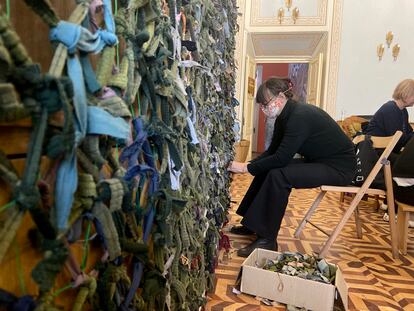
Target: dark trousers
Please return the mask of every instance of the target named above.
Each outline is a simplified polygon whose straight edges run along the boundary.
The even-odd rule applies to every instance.
[[[252,182],[236,213],[243,216],[242,224],[254,232],[260,237],[264,237],[270,239],[277,237],[286,208],[291,190],[293,188],[312,188],[320,186],[324,184],[331,185],[349,185],[354,177],[355,172],[343,173],[327,165],[320,163],[306,163],[296,160],[285,167],[271,170],[265,174],[257,175]]]
[[[402,203],[404,203],[410,205],[414,205],[414,186],[410,186],[406,187],[399,186],[394,182],[393,187],[394,185],[394,193],[395,199]],[[397,205],[395,205],[396,209],[397,211]]]

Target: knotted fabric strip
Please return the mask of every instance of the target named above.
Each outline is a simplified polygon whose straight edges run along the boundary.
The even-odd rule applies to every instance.
[[[128,166],[131,167],[138,163],[138,157],[142,150],[145,162],[151,167],[155,167],[154,159],[148,139],[148,133],[144,130],[144,126],[142,118],[138,117],[132,121],[133,126],[135,130],[136,135],[133,143],[128,146],[124,148],[119,159],[121,163],[122,162],[128,161]]]
[[[59,21],[59,20],[55,12],[49,2],[49,0],[25,0],[26,4],[32,8],[45,22],[48,26],[53,27],[57,25]]]
[[[99,107],[88,106],[88,128],[87,130],[88,134],[94,134],[107,135],[121,139],[126,140],[129,138],[130,132],[130,127],[128,123],[124,119],[120,117],[114,117],[103,109]]]
[[[91,53],[98,53],[106,46],[112,46],[118,44],[118,39],[113,31],[99,29],[96,33],[92,33],[86,28],[76,24],[64,21],[60,21],[57,26],[50,29],[49,38],[52,41],[57,41],[64,44],[67,48],[69,53],[72,54],[76,51],[76,48],[84,52]]]
[[[26,110],[23,105],[19,103],[17,94],[15,91],[13,84],[7,83],[0,83],[0,122],[9,122],[18,120],[29,116],[29,111]],[[1,66],[0,70],[2,70]]]
[[[129,161],[128,164],[129,168],[124,177],[125,181],[130,181],[138,175],[142,178],[146,178],[147,174],[150,173],[150,181],[148,190],[148,194],[151,195],[157,191],[158,191],[159,181],[159,175],[155,167],[151,167],[146,165],[140,165],[133,161]],[[125,299],[121,306],[122,310],[126,311],[132,300],[140,284],[143,273],[144,264],[140,261],[136,261],[134,264],[133,273],[133,278],[131,286]],[[145,244],[147,244],[153,223],[155,214],[155,208],[152,206],[148,206],[144,221],[144,229],[143,240]],[[139,141],[135,141],[136,144],[134,148],[137,152],[140,148],[140,142],[146,141],[144,140],[145,134],[141,132],[141,136]],[[142,125],[137,118],[135,122],[136,129],[140,130]],[[129,158],[135,158],[137,161],[138,154],[133,156],[130,148]],[[154,164],[153,160],[151,164]],[[138,137],[139,132],[137,132]]]
[[[110,203],[109,208],[111,212],[113,212],[121,209],[124,193],[124,187],[120,179],[114,178],[112,179],[107,179],[102,181],[98,184],[98,188],[102,191],[107,192],[109,192],[108,195],[110,198]],[[100,196],[102,196],[102,193],[100,193]]]
[[[95,123],[109,119],[105,112],[96,107],[89,107],[94,108],[89,114],[87,104],[83,69],[76,53],[76,49],[86,53],[94,52],[98,53],[107,45],[112,46],[118,43],[118,39],[114,33],[115,29],[108,18],[112,18],[111,14],[107,15],[109,28],[106,30],[99,30],[93,35],[88,29],[70,22],[60,21],[57,26],[50,30],[49,38],[53,41],[58,41],[62,43],[68,48],[68,52],[71,54],[67,61],[68,74],[74,85],[75,94],[74,99],[74,112],[76,119],[75,129],[76,135],[76,143],[72,151],[66,155],[59,168],[56,181],[56,197],[60,198],[56,206],[56,222],[58,229],[62,230],[66,228],[68,218],[73,202],[73,196],[77,187],[77,181],[76,148],[85,136],[88,129],[88,120],[92,125],[90,128],[92,134],[102,134],[126,137],[125,132],[129,132],[127,124],[122,120],[110,122],[105,126],[101,126]],[[91,75],[91,69],[87,67],[87,74]],[[91,115],[97,113],[97,120]],[[89,64],[84,59],[84,63]]]
[[[118,233],[114,224],[111,213],[105,204],[99,201],[96,201],[93,207],[92,212],[95,218],[99,221],[102,226],[102,231],[103,237],[107,244],[107,249],[109,253],[110,260],[114,260],[121,255],[121,250]]]
[[[189,128],[191,139],[191,143],[194,144],[199,144],[199,142],[195,128],[194,124],[190,117],[187,117],[187,124]]]
[[[180,181],[181,169],[179,170],[175,170],[173,161],[171,159],[169,151],[167,149],[168,159],[168,164],[170,179],[170,185],[172,190],[176,191],[180,190]]]

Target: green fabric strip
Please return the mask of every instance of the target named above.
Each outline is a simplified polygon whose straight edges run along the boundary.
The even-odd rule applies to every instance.
[[[21,295],[26,295],[27,293],[27,289],[25,284],[23,268],[22,267],[20,252],[20,248],[18,243],[16,239],[14,239],[14,243],[13,241],[15,251],[16,261],[16,266],[19,283],[20,291],[21,291]]]
[[[6,14],[8,19],[10,19],[10,0],[6,0]]]
[[[91,227],[91,223],[89,220],[88,224],[87,229],[85,234],[83,250],[83,254],[81,266],[81,271],[84,272],[86,267],[89,250],[89,239]]]
[[[6,204],[1,207],[0,208],[0,213],[9,208],[15,205],[16,203],[16,201],[14,200]]]
[[[61,288],[57,290],[53,293],[53,296],[56,297],[58,296],[65,291],[71,288],[72,288],[72,283],[68,283],[68,284]]]

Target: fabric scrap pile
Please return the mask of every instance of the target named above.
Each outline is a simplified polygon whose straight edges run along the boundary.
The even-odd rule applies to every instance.
[[[317,257],[317,256],[298,253],[285,252],[279,254],[275,260],[267,259],[262,268],[266,270],[285,274],[311,280],[329,284],[335,284],[335,279],[337,267],[335,265],[327,263],[326,260]]]
[[[40,66],[33,63],[5,14],[0,14],[0,122],[14,122],[30,116],[33,127],[23,175],[19,176],[6,154],[0,152],[0,178],[11,187],[11,202],[0,213],[0,264],[15,237],[25,213],[29,212],[36,226],[30,232],[30,239],[44,257],[31,272],[40,292],[19,298],[5,290],[0,290],[0,305],[13,310],[62,310],[55,298],[65,290],[77,290],[77,295],[71,310],[81,310],[86,303],[94,310],[197,310],[205,304],[207,291],[212,288],[220,239],[225,237],[220,231],[226,220],[226,212],[230,204],[229,189],[230,178],[226,168],[233,157],[235,68],[234,57],[237,10],[235,0],[163,0],[76,0],[77,6],[67,21],[61,20],[48,0],[24,0],[27,5],[40,16],[50,29],[49,38],[56,48],[49,73],[42,73]],[[65,270],[71,274],[68,286],[59,290],[55,285],[56,277]],[[87,262],[91,242],[99,245],[101,254],[98,262]],[[84,245],[84,254],[80,264],[72,252],[71,245],[81,240]],[[51,164],[45,174],[41,173],[40,166],[46,157]]]

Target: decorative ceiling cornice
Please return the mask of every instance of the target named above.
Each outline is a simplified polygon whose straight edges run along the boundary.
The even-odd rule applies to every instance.
[[[261,11],[261,5],[264,0],[252,0],[251,9],[250,22],[250,26],[254,27],[257,26],[325,26],[327,21],[327,12],[328,0],[312,0],[317,2],[317,16],[301,16],[296,20],[296,24],[290,16],[284,16],[280,25],[276,12],[275,16],[267,17],[262,16]],[[275,4],[276,6],[276,1],[273,1]]]

